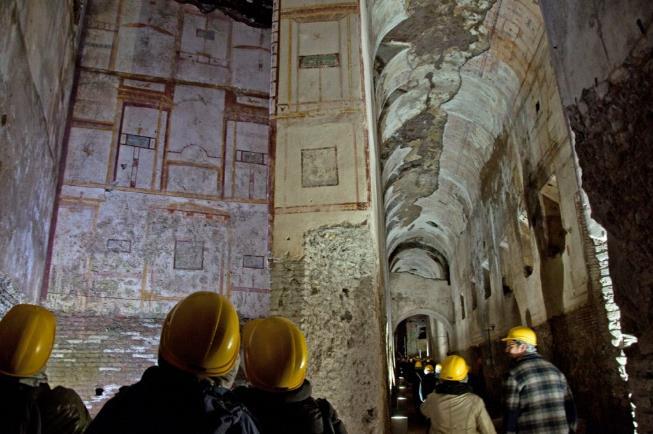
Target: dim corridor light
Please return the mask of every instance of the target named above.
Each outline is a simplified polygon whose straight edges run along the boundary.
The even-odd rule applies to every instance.
[[[406,434],[408,431],[408,421],[406,416],[400,415],[393,415],[391,418],[391,422],[392,434]]]

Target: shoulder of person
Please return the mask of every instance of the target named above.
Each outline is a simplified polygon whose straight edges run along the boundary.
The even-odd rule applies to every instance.
[[[317,399],[313,399],[319,409],[324,412],[330,417],[337,414],[335,409],[329,401],[325,398],[315,398]]]
[[[82,401],[78,393],[73,389],[62,386],[57,386],[51,389],[48,393],[53,399],[59,400],[63,402],[68,402],[81,403]]]
[[[478,406],[482,408],[485,406],[483,399],[478,395],[472,392],[465,394],[470,397],[469,398],[473,405]]]
[[[326,415],[329,420],[331,426],[329,430],[324,432],[332,432],[336,434],[347,434],[346,428],[343,422],[339,417],[335,409],[331,403],[327,399],[323,398],[319,398],[314,400],[320,410],[320,412]]]
[[[78,393],[72,389],[61,386],[58,386],[43,393],[40,397],[40,403],[42,418],[52,432],[80,433],[84,432],[91,419],[87,409]]]

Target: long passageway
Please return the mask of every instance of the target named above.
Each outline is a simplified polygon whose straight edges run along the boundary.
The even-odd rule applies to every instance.
[[[428,425],[427,422],[419,413],[418,406],[415,401],[414,392],[415,384],[410,382],[404,375],[397,376],[397,392],[395,408],[392,409],[392,419],[393,426],[399,427],[405,424],[407,429],[406,434],[426,434]]]
[[[436,365],[452,354],[466,359],[470,383],[495,417],[503,414],[502,385],[514,362],[509,352],[526,344],[505,337],[516,327],[527,327],[537,338],[523,350],[552,364],[568,382],[583,429],[589,433],[653,432],[651,345],[653,341],[653,211],[652,142],[653,132],[653,1],[555,0],[92,0],[0,0],[0,36],[0,317],[22,302],[44,306],[56,316],[56,341],[46,369],[50,383],[75,389],[92,417],[125,385],[133,383],[158,360],[161,327],[168,311],[189,295],[201,291],[223,295],[234,305],[241,322],[280,314],[293,320],[307,337],[312,391],[332,402],[351,433],[388,433],[392,415],[406,418],[410,433],[426,430],[413,402],[413,382],[405,377],[394,385],[393,357],[429,359]]]

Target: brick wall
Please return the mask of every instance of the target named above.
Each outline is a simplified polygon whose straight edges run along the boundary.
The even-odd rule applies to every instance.
[[[155,364],[157,360],[160,326],[164,318],[74,315],[57,312],[58,323],[55,347],[47,367],[47,374],[52,385],[61,385],[75,389],[92,413],[96,414],[104,403],[123,385],[128,385],[140,379],[142,373],[147,367]],[[97,394],[95,389],[103,389],[103,393]]]

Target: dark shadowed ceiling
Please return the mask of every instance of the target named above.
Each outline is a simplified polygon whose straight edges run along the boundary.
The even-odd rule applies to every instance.
[[[198,9],[204,13],[208,13],[218,9],[235,20],[242,22],[254,27],[265,28],[271,27],[272,15],[272,0],[175,0],[181,3],[185,3],[195,5]]]

